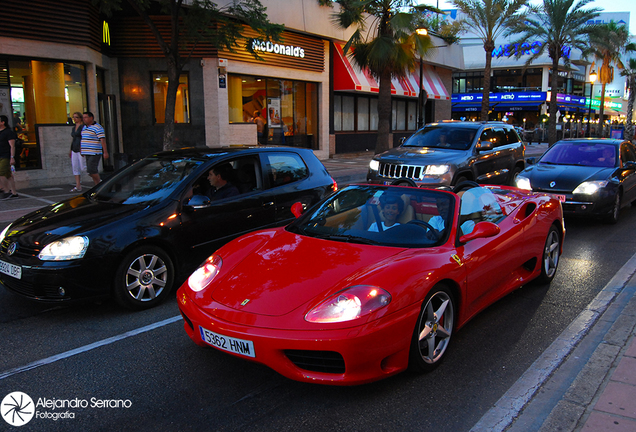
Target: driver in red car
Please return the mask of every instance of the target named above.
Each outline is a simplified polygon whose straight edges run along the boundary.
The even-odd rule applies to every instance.
[[[385,193],[380,198],[380,206],[384,220],[382,223],[382,227],[383,231],[398,225],[397,219],[404,209],[404,201],[397,195],[389,195]],[[368,229],[369,232],[379,232],[377,222],[373,222]]]

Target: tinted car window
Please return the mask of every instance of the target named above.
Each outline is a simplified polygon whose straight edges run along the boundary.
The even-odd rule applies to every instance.
[[[294,153],[268,153],[264,155],[266,161],[264,170],[272,187],[288,184],[306,178],[308,174],[308,169],[301,157]]]
[[[410,137],[403,145],[403,147],[419,147],[442,148],[447,148],[459,150],[466,150],[470,147],[477,132],[477,128],[460,127],[445,125],[436,125],[434,126],[428,126]]]
[[[617,162],[616,155],[616,148],[614,145],[595,143],[561,143],[555,145],[546,152],[540,160],[540,163],[568,165],[576,165],[598,167],[615,167]]]
[[[505,130],[507,138],[507,143],[510,144],[520,142],[521,140],[518,134],[517,135],[517,131],[511,128],[505,128]]]
[[[91,194],[90,198],[102,201],[106,201],[124,204],[149,204],[162,199],[169,195],[189,176],[191,172],[203,162],[199,160],[187,159],[181,159],[173,160],[157,158],[146,158],[136,163],[99,185],[96,191]]]
[[[627,143],[623,143],[621,147],[621,155],[622,161],[623,163],[632,161],[636,161],[636,153],[631,145]]]

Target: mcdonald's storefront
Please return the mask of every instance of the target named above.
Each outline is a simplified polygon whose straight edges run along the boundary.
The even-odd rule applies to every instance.
[[[110,155],[122,152],[115,94],[119,94],[117,60],[108,56],[109,29],[90,2],[80,2],[73,0],[60,0],[56,2],[38,2],[37,8],[27,1],[7,0],[3,6],[3,23],[0,27],[0,114],[6,115],[20,138],[16,152],[16,178],[18,188],[68,182],[72,179],[69,154],[73,112],[93,111],[97,122],[105,127]],[[104,161],[103,171],[113,170],[114,158]]]

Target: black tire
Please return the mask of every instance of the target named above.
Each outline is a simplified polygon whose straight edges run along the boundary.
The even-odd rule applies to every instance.
[[[462,175],[456,178],[454,183],[453,186],[455,186],[459,184],[464,182],[469,181],[468,178]]]
[[[560,256],[561,240],[561,236],[558,229],[553,225],[548,232],[544,246],[540,263],[541,267],[541,273],[537,280],[538,283],[543,284],[550,284],[556,274]]]
[[[510,180],[510,186],[516,187],[516,179],[518,175],[522,170],[522,168],[518,166],[517,166],[513,169],[512,174]]]
[[[150,245],[137,248],[128,253],[119,266],[115,275],[114,292],[115,299],[122,306],[134,310],[142,310],[156,306],[166,298],[172,289],[175,277],[173,263],[169,256],[159,247]]]
[[[399,178],[401,179],[397,179],[392,182],[391,181],[391,185],[404,186],[417,187],[416,183],[412,180],[407,178]]]
[[[456,184],[453,189],[453,193],[457,193],[466,189],[475,188],[475,187],[479,187],[481,186],[477,183],[473,181],[467,180],[465,180],[461,182]]]
[[[618,222],[619,218],[622,201],[621,193],[622,192],[618,191],[614,198],[614,204],[610,213],[605,217],[605,222],[609,224],[615,224]]]
[[[455,324],[455,300],[449,288],[442,284],[434,286],[422,302],[422,308],[413,332],[409,355],[409,369],[418,373],[430,372],[438,366],[443,359],[449,344]]]

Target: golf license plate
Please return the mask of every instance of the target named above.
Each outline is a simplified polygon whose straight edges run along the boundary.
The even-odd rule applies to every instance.
[[[559,200],[559,201],[563,203],[566,202],[566,196],[562,194],[556,194],[550,193],[549,195],[554,198]]]
[[[254,345],[252,341],[238,339],[218,334],[199,326],[202,339],[204,342],[219,349],[245,356],[251,357],[255,357]]]
[[[0,260],[0,273],[2,273],[15,278],[17,279],[21,279],[22,271],[21,267],[16,265],[11,264],[4,261]]]

